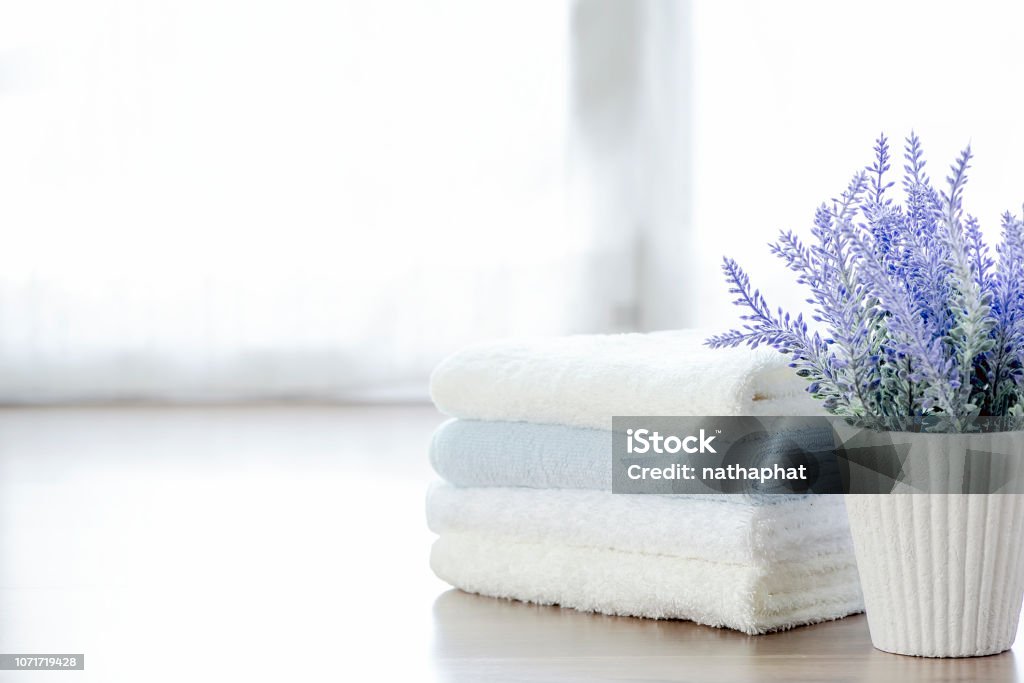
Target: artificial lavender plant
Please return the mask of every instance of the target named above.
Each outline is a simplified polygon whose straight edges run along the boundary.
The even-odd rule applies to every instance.
[[[813,321],[825,329],[813,332],[802,314],[794,316],[779,309],[775,314],[735,260],[724,258],[723,269],[737,304],[748,309],[743,328],[710,338],[706,343],[713,348],[766,344],[789,356],[797,374],[808,380],[807,390],[831,413],[894,429],[916,428],[967,431],[975,429],[980,417],[1003,417],[1017,425],[1024,414],[1024,222],[1008,212],[1002,217],[1002,240],[991,254],[975,218],[963,212],[962,201],[971,155],[969,147],[961,153],[943,187],[936,188],[926,174],[920,141],[913,132],[905,143],[903,188],[906,202],[901,206],[892,196],[889,146],[884,134],[876,141],[874,163],[856,174],[840,197],[817,208],[809,245],[787,230],[769,247],[809,290]]]

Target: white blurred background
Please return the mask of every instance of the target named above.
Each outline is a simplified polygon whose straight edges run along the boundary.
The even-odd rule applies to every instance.
[[[724,252],[737,257],[775,304],[802,299],[764,245],[782,227],[806,232],[816,205],[841,191],[853,171],[870,160],[873,139],[884,129],[897,149],[912,127],[923,137],[936,178],[968,140],[978,154],[966,202],[995,237],[999,213],[1024,202],[1024,135],[1020,121],[1024,6],[993,2],[858,3],[721,1],[707,3],[595,0],[478,3],[462,0],[367,2],[38,0],[0,5],[0,401],[7,403],[121,399],[215,400],[246,398],[425,398],[428,371],[441,358],[465,343],[502,336],[730,325],[736,318],[717,268]]]

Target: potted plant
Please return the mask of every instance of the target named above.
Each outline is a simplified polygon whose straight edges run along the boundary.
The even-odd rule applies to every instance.
[[[874,428],[932,465],[931,480],[946,478],[923,493],[846,496],[872,642],[880,650],[910,655],[948,657],[988,655],[1008,649],[1014,641],[1024,588],[1020,536],[1024,526],[1024,495],[996,491],[999,481],[971,494],[952,479],[978,478],[977,453],[1002,453],[1015,462],[1021,455],[1021,417],[1024,413],[1024,222],[1008,212],[1002,218],[1002,240],[991,254],[976,219],[964,213],[962,202],[971,155],[970,147],[957,158],[944,185],[936,187],[927,176],[919,138],[912,133],[905,143],[904,205],[892,198],[889,145],[884,135],[876,141],[874,162],[856,175],[839,198],[817,208],[809,245],[787,230],[769,247],[810,291],[811,320],[823,329],[813,332],[803,316],[772,310],[737,263],[727,257],[722,266],[737,304],[747,309],[743,328],[708,339],[710,347],[768,345],[790,356],[793,370],[808,380],[807,390],[831,413]]]

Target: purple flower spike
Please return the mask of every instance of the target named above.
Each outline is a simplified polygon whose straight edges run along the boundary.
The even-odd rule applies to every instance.
[[[977,416],[1024,417],[1024,221],[1009,212],[1003,216],[1002,241],[991,253],[976,219],[963,211],[963,197],[972,155],[969,146],[958,156],[942,189],[935,189],[924,169],[926,164],[919,138],[913,132],[905,141],[903,190],[906,202],[900,206],[888,193],[895,183],[886,179],[891,163],[888,141],[883,134],[875,143],[873,162],[855,175],[841,196],[817,208],[807,243],[792,231],[783,231],[769,249],[795,274],[796,283],[807,288],[812,309],[806,319],[823,326],[822,332],[811,330],[803,315],[772,310],[737,262],[725,257],[722,267],[736,304],[747,310],[742,328],[709,338],[706,343],[713,348],[768,345],[788,355],[797,374],[808,380],[807,390],[833,414],[899,427],[930,417],[955,430],[968,430]]]

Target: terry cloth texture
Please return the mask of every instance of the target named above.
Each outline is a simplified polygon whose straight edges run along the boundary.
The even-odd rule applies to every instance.
[[[771,349],[709,349],[702,344],[708,333],[701,329],[643,334],[592,335],[496,342],[469,347],[448,357],[435,370],[431,379],[431,397],[441,411],[457,418],[497,421],[519,421],[610,430],[613,415],[823,415],[822,406],[804,391],[806,384],[787,364],[787,357]]]
[[[430,444],[430,459],[432,467],[445,480],[458,486],[473,487],[515,486],[536,488],[611,489],[612,465],[611,451],[612,431],[520,422],[495,422],[472,420],[449,420],[435,431]]]
[[[452,419],[442,424],[433,435],[429,451],[431,466],[444,480],[461,487],[519,487],[612,490],[612,431],[534,423]],[[768,435],[756,446],[758,456],[750,466],[770,465],[783,453],[795,447],[813,451],[832,449],[834,443],[832,430],[811,428]],[[724,497],[734,501],[738,497],[729,495]],[[774,495],[769,502],[778,502]]]
[[[530,542],[594,547],[727,563],[756,565],[771,573],[779,563],[794,563],[809,566],[852,566],[855,558],[842,496],[824,496],[782,500],[774,504],[761,504],[739,497],[733,502],[666,495],[623,495],[602,491],[578,490],[540,490],[520,488],[458,488],[442,482],[431,485],[427,498],[427,523],[435,534],[462,533],[493,534]]]
[[[786,364],[786,357],[771,350],[710,350],[703,346],[705,331],[586,336],[487,344],[466,349],[445,360],[432,376],[431,393],[439,409],[457,418],[438,428],[430,447],[431,464],[447,483],[432,486],[427,501],[428,526],[439,535],[431,552],[431,567],[441,579],[468,592],[617,615],[686,619],[755,634],[838,618],[864,610],[843,501],[839,497],[710,495],[676,496],[611,494],[611,418],[615,415],[823,415],[821,407],[804,392],[805,384]],[[766,457],[792,437],[802,445],[813,445],[817,435],[787,436],[778,443],[765,440]]]
[[[625,551],[617,549],[530,542],[491,533],[448,533],[435,540],[431,554],[431,567],[442,580],[469,592],[542,604],[552,604],[598,613],[665,619],[685,619],[711,626],[732,628],[753,635],[839,618],[864,610],[855,566],[811,567],[791,563],[775,565],[771,571],[757,564],[736,564]]]

